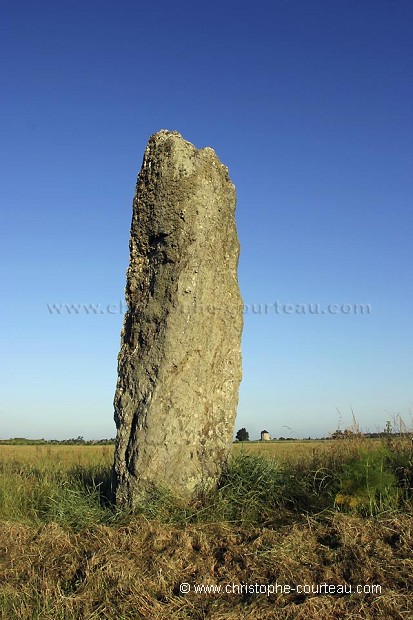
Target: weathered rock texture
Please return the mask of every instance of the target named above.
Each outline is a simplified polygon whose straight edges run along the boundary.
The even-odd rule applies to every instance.
[[[214,487],[225,465],[231,446],[241,372],[242,303],[237,278],[239,247],[234,217],[236,198],[227,170],[211,148],[197,149],[177,132],[161,131],[152,136],[146,148],[134,198],[130,245],[130,264],[127,274],[126,297],[128,308],[122,332],[121,349],[118,360],[118,380],[114,403],[117,434],[114,468],[115,502],[120,505],[133,507],[142,495],[153,485],[165,487],[186,498],[194,497],[200,489]]]

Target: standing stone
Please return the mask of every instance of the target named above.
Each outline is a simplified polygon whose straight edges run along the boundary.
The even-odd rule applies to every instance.
[[[236,199],[234,186],[228,177],[228,171],[211,148],[197,149],[178,133],[162,130],[151,137],[146,148],[134,198],[130,245],[130,264],[127,272],[126,299],[128,307],[121,336],[121,348],[118,359],[118,379],[114,403],[117,434],[114,467],[114,492],[117,505],[133,508],[142,496],[153,486],[166,488],[187,500],[203,489],[213,488],[226,464],[231,447],[241,373],[241,340],[243,309],[237,278],[239,246],[234,217]]]

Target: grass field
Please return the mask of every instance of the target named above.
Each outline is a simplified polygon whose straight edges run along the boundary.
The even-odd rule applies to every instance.
[[[108,445],[101,446],[89,445],[85,446],[79,445],[0,445],[0,464],[6,465],[7,463],[14,462],[36,466],[53,466],[64,467],[102,465],[110,467],[113,461],[114,445]]]
[[[100,464],[111,466],[112,465],[114,446],[112,445],[0,445],[0,463],[6,463],[14,460],[21,463],[34,464],[44,464],[53,463],[68,467],[77,465],[84,466]],[[264,441],[236,442],[232,445],[235,456],[241,452],[256,455],[266,456],[280,461],[309,459],[336,450],[338,445],[336,440],[302,440],[286,441]],[[366,448],[373,448],[381,440],[367,439],[362,442]],[[346,442],[346,448],[353,448],[352,442]]]
[[[0,463],[6,463],[13,461],[21,463],[41,465],[54,464],[67,467],[78,465],[83,466],[102,464],[110,466],[112,462],[114,449],[113,445],[89,445],[85,446],[79,445],[0,445]],[[316,453],[320,453],[334,449],[335,441],[329,441],[305,440],[307,441],[253,442],[234,443],[233,448],[234,454],[245,452],[262,455],[281,460],[290,459],[311,458]]]
[[[411,591],[413,528],[411,495],[412,479],[412,458],[410,438],[389,438],[383,442],[356,437],[347,441],[257,442],[234,444],[232,461],[217,490],[188,506],[161,490],[147,498],[135,515],[117,512],[109,502],[113,446],[0,446],[0,618],[6,620],[104,619],[237,620],[241,618],[275,619],[413,619],[413,604]],[[347,591],[313,593],[324,584]],[[198,586],[221,588],[221,592],[194,591]],[[188,593],[179,592],[182,582],[191,586]]]

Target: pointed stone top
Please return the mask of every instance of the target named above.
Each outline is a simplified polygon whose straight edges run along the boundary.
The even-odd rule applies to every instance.
[[[220,160],[214,149],[210,147],[197,148],[194,144],[184,138],[178,131],[174,130],[162,129],[150,136],[145,152],[144,163],[145,167],[145,160],[151,159],[153,152],[156,151],[158,146],[165,146],[169,143],[172,147],[170,150],[167,146],[167,151],[179,153],[179,157],[186,156],[192,157],[194,154],[206,157],[206,161],[212,162],[212,165],[221,167],[226,173],[229,181],[228,168]]]

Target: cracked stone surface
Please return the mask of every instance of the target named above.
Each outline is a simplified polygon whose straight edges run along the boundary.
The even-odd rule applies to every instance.
[[[201,489],[214,488],[225,466],[231,449],[241,375],[241,338],[243,319],[243,306],[237,279],[239,244],[234,216],[236,200],[235,189],[224,166],[211,148],[198,149],[176,132],[162,130],[151,137],[146,148],[134,196],[130,243],[130,264],[127,272],[126,299],[128,307],[121,336],[121,348],[118,359],[118,380],[114,402],[117,437],[113,472],[115,501],[118,505],[132,508],[153,485],[165,488],[184,498],[194,498]]]

